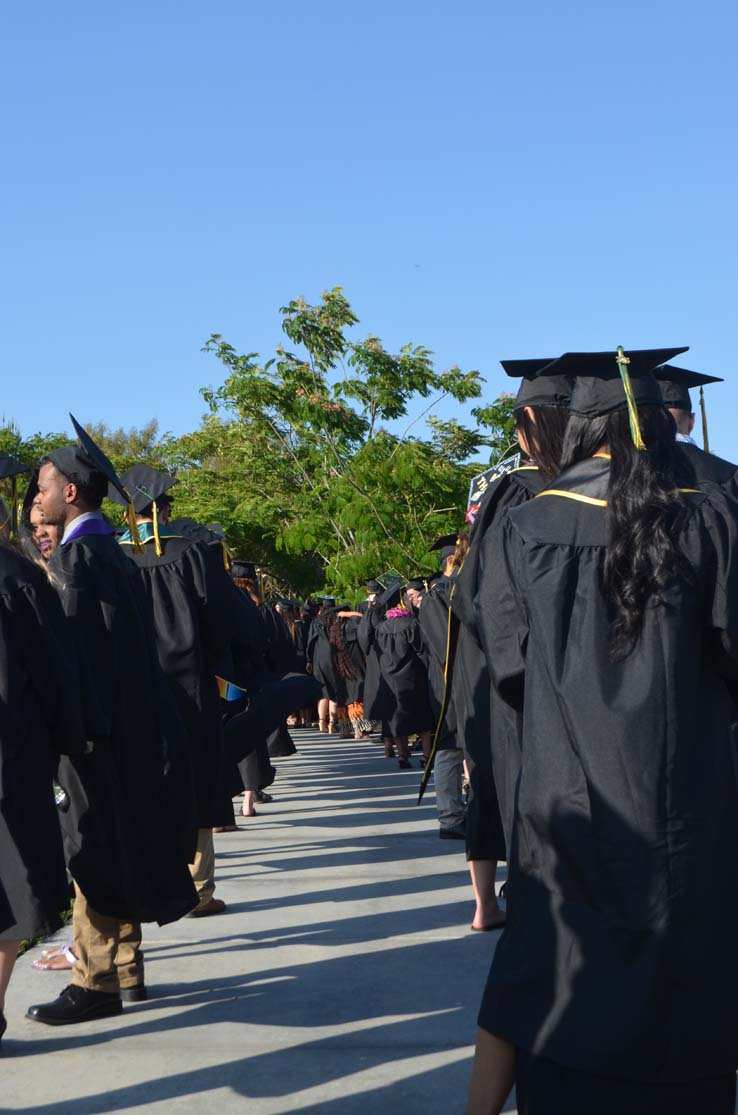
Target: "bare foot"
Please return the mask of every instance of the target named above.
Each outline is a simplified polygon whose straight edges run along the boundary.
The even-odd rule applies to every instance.
[[[490,931],[494,929],[504,927],[506,923],[506,913],[496,902],[488,903],[483,907],[477,906],[471,926],[472,929],[478,931]]]

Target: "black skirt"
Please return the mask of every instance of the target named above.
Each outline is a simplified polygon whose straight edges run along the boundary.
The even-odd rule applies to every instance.
[[[566,1067],[518,1048],[516,1052],[516,1083],[518,1115],[734,1115],[736,1095],[736,1077],[734,1073],[694,1080],[675,1082],[650,1082],[616,1079],[587,1073]]]

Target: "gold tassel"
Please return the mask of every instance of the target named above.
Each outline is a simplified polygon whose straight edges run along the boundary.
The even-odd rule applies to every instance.
[[[153,525],[155,545],[155,552],[157,557],[162,557],[162,550],[159,531],[158,518],[158,510],[156,501],[153,501],[152,505],[153,511]]]
[[[710,452],[707,419],[706,406],[704,398],[704,390],[702,386],[700,388],[700,404],[702,420],[703,440],[703,450],[708,453]]]
[[[637,407],[628,370],[630,360],[625,354],[623,346],[618,346],[616,360],[624,389],[627,403],[631,435],[635,448],[643,452],[646,448],[642,438]]]
[[[11,477],[11,495],[10,518],[10,539],[14,541],[17,537],[18,531],[19,507],[17,488],[17,476]]]
[[[220,542],[224,565],[227,572],[230,572],[232,561],[231,554],[225,541],[221,539]]]
[[[129,497],[128,507],[127,511],[129,522],[131,536],[133,543],[135,552],[142,553],[144,549],[141,538],[136,519],[136,514],[132,499]]]

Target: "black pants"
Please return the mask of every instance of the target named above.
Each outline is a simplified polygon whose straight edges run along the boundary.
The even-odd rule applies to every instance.
[[[735,1115],[736,1074],[675,1083],[658,1083],[627,1081],[589,1074],[562,1066],[518,1048],[516,1066],[517,1107],[519,1115]]]

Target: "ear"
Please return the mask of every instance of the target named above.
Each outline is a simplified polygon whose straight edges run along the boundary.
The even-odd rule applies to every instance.
[[[691,435],[694,429],[696,418],[695,414],[691,413],[689,416],[688,434]]]
[[[536,424],[536,417],[534,409],[529,406],[524,407],[524,412],[533,424]]]
[[[77,502],[78,498],[78,490],[76,484],[70,482],[63,487],[62,494],[65,504],[73,504]]]

